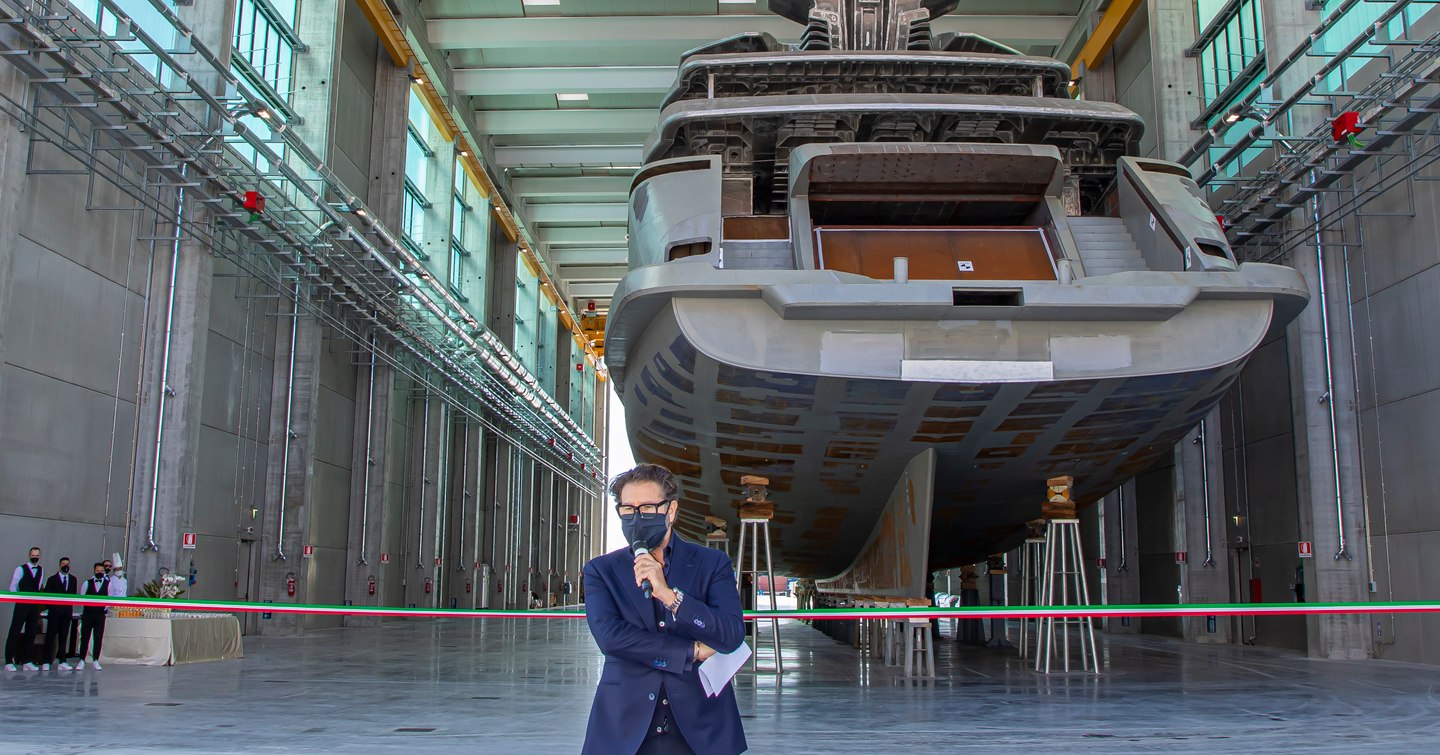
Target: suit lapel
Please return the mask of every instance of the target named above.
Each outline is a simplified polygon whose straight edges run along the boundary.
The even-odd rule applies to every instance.
[[[678,534],[672,534],[672,550],[671,554],[672,562],[667,581],[672,589],[678,589],[687,594],[693,594],[696,560],[698,555],[694,546],[681,538]]]

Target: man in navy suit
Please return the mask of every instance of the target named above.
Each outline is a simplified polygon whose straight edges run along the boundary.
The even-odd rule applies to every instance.
[[[677,481],[669,471],[657,465],[642,465],[618,476],[610,487],[629,547],[592,559],[584,569],[587,622],[606,660],[591,710],[583,752],[588,755],[678,753],[733,755],[747,749],[732,684],[712,699],[704,694],[697,667],[712,654],[734,652],[743,641],[744,625],[731,559],[722,552],[685,541],[673,532],[679,506]]]

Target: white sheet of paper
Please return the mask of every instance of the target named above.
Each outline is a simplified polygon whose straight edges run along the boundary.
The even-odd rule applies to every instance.
[[[704,690],[708,697],[714,697],[721,692],[752,654],[750,647],[743,642],[734,652],[723,654],[717,653],[701,663],[698,668]]]

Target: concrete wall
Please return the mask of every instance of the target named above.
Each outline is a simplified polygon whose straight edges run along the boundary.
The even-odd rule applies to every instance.
[[[1350,253],[1351,310],[1355,325],[1357,392],[1362,466],[1371,538],[1350,548],[1370,556],[1374,569],[1374,600],[1431,600],[1440,594],[1440,575],[1431,561],[1440,550],[1440,507],[1434,505],[1440,490],[1435,464],[1440,452],[1433,428],[1440,419],[1440,332],[1432,326],[1440,312],[1435,292],[1440,288],[1440,230],[1437,225],[1440,196],[1433,167],[1418,181],[1396,188],[1364,209],[1371,216],[1358,218],[1345,235],[1361,241]],[[1377,657],[1440,664],[1440,616],[1369,616]],[[1316,543],[1317,558],[1328,557],[1329,549]],[[1343,298],[1343,289],[1331,294]]]
[[[334,82],[335,125],[330,163],[337,176],[364,201],[369,201],[369,187],[371,135],[375,102],[376,72],[379,56],[383,55],[378,39],[354,0],[344,0],[339,40],[339,64]]]
[[[71,556],[80,572],[115,550],[128,554],[126,533],[145,526],[150,493],[135,482],[136,426],[153,427],[156,418],[154,401],[137,403],[137,382],[142,347],[156,353],[159,343],[144,344],[147,278],[152,282],[152,301],[162,297],[169,245],[140,240],[155,233],[151,213],[117,210],[135,203],[110,184],[73,175],[30,173],[17,182],[21,201],[3,313],[5,348],[0,400],[0,552],[21,554],[32,543],[44,548],[46,568],[53,568],[52,557]],[[158,542],[171,569],[196,576],[189,594],[207,599],[245,599],[250,587],[252,548],[242,528],[255,525],[250,509],[263,499],[274,353],[274,299],[257,297],[267,292],[226,262],[218,261],[208,285],[204,359],[197,448],[193,449],[195,492],[173,515],[180,518],[173,530],[198,533],[196,550],[181,551],[179,540]],[[33,153],[33,168],[74,169],[74,162],[43,145]],[[133,589],[155,576],[131,571]],[[154,449],[142,442],[137,454],[146,459]]]
[[[1289,339],[1275,338],[1262,345],[1253,355],[1235,388],[1227,394],[1221,405],[1224,484],[1228,497],[1226,536],[1235,584],[1233,600],[1252,603],[1257,594],[1262,602],[1290,602],[1298,599],[1294,590],[1300,533],[1299,493],[1295,465],[1295,444],[1291,411]],[[1236,623],[1239,641],[1304,651],[1306,647],[1306,622],[1298,617],[1269,616],[1244,619]]]
[[[1149,15],[1146,5],[1142,4],[1117,40],[1111,55],[1109,68],[1113,71],[1116,96],[1114,101],[1136,112],[1147,125],[1138,150],[1140,156],[1155,157],[1158,130],[1154,72],[1149,27]]]
[[[433,397],[427,435],[417,431],[419,383],[402,369],[381,364],[371,393],[370,350],[329,327],[312,309],[330,306],[301,284],[298,314],[292,306],[293,279],[262,281],[232,260],[210,245],[208,211],[190,197],[184,213],[173,310],[168,297],[174,230],[168,210],[160,217],[65,153],[0,115],[0,564],[20,561],[32,544],[42,546],[47,570],[62,556],[71,557],[78,575],[114,551],[124,554],[134,589],[165,567],[196,578],[188,593],[200,599],[400,605],[419,602],[424,575],[436,579],[429,600],[441,605],[482,592],[473,561],[509,566],[500,602],[522,607],[530,590],[544,592],[551,570],[572,574],[603,545],[597,537],[581,548],[580,531],[597,520],[594,495],[583,496],[496,430]],[[353,0],[338,4],[311,3],[296,25],[310,48],[296,64],[294,104],[306,121],[295,129],[340,178],[392,230],[398,227],[403,170],[403,114],[411,86],[405,69],[394,66]],[[488,319],[507,343],[515,339],[517,248],[492,221],[489,207],[471,188],[466,199],[475,208],[464,243],[472,254],[459,287],[476,317]],[[565,353],[553,313],[528,274],[528,362],[552,388]],[[437,144],[431,257],[438,275],[448,273],[452,146]],[[226,56],[234,1],[181,5],[198,38]],[[244,616],[245,631],[279,634],[339,626],[339,619]],[[593,372],[587,369],[575,402],[563,380],[564,402],[596,427]],[[13,102],[25,103],[35,87],[0,61],[0,91]],[[581,512],[581,525],[572,531],[559,520],[569,511]],[[155,199],[173,208],[175,187],[160,187]],[[181,549],[182,533],[198,533],[196,549]],[[432,493],[416,495],[426,475],[434,481]],[[145,547],[153,511],[155,547]],[[287,574],[295,574],[296,594],[286,592]],[[165,312],[176,313],[168,337]]]
[[[110,551],[124,549],[136,409],[136,383],[149,247],[134,240],[138,218],[130,212],[87,210],[87,189],[83,177],[7,172],[4,193],[18,200],[17,224],[9,229],[13,251],[5,277],[4,308],[0,312],[5,351],[0,368],[0,501],[0,557],[18,565],[31,545],[43,547],[42,563],[50,573],[60,556],[70,556],[81,575]],[[121,193],[102,185],[92,199],[96,205],[124,206]],[[70,168],[74,164],[52,151],[33,155],[37,165]],[[0,125],[0,139],[8,141],[19,136],[10,123]],[[0,608],[0,621],[8,622],[9,606]]]

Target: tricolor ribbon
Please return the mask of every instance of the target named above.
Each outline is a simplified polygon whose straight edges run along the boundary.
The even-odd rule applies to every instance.
[[[931,607],[907,608],[841,608],[743,612],[746,619],[801,619],[818,620],[995,619],[1144,617],[1151,616],[1272,616],[1421,613],[1440,613],[1440,602],[1411,601],[1407,602],[1166,604],[1028,607],[1006,606]],[[431,618],[500,619],[584,619],[584,610],[568,609],[510,610],[421,608],[290,603],[265,603],[97,596],[87,597],[42,593],[0,593],[0,603],[30,603],[54,605],[106,606],[198,612],[268,612],[290,614]]]

